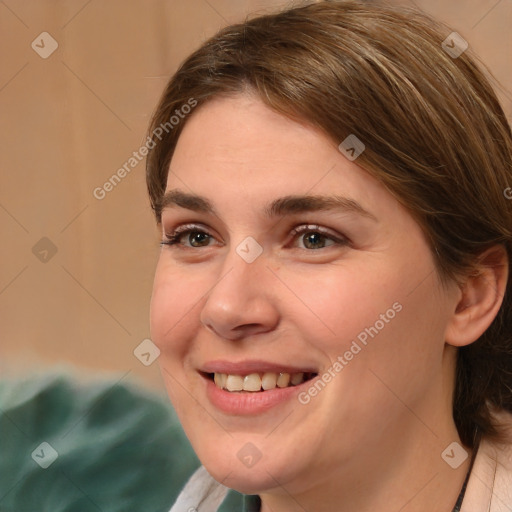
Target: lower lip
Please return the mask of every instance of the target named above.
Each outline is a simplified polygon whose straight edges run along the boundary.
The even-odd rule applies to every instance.
[[[296,386],[291,386],[284,388],[276,388],[271,390],[256,392],[231,392],[218,388],[212,380],[205,378],[206,382],[206,393],[208,398],[213,405],[225,413],[235,415],[252,415],[260,414],[297,396],[301,389],[311,384],[311,381],[306,381]]]

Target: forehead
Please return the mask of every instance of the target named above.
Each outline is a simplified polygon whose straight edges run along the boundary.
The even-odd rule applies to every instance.
[[[397,203],[384,186],[354,162],[349,161],[338,149],[338,145],[319,130],[304,123],[299,123],[272,110],[252,94],[242,94],[231,97],[215,98],[200,107],[188,118],[177,144],[170,166],[166,192],[178,189],[188,193],[210,198],[213,202],[221,205],[237,203],[249,207],[257,204],[268,205],[271,198],[295,195],[340,195],[355,200],[367,210],[378,211],[380,207],[396,207]]]
[[[303,150],[305,146],[314,148],[315,154],[310,155],[310,160],[320,157],[319,153],[332,150],[333,143],[310,126],[290,119],[272,110],[251,92],[227,97],[216,97],[194,111],[187,121],[178,141],[173,159],[174,163],[184,156],[190,161],[207,158],[213,162],[229,161],[238,166],[252,167],[264,163],[270,165],[277,157],[280,162],[303,162],[307,154]]]

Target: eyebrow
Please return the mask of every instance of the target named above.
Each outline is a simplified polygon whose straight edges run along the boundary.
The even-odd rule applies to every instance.
[[[377,218],[373,214],[362,207],[360,203],[350,198],[334,195],[330,196],[308,195],[289,195],[271,201],[263,210],[266,217],[273,218],[298,213],[335,210],[343,212],[351,212],[378,222]],[[186,209],[200,213],[210,214],[218,217],[218,215],[214,206],[208,199],[202,196],[185,192],[178,189],[174,189],[165,193],[160,203],[160,211],[169,208],[177,207]]]

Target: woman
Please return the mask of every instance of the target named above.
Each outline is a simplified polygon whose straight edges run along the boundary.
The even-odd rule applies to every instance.
[[[511,510],[512,314],[509,269],[512,238],[512,204],[505,191],[511,186],[512,138],[506,118],[489,84],[457,37],[424,15],[401,9],[349,1],[318,3],[258,18],[224,29],[189,57],[170,81],[155,112],[149,132],[154,143],[147,160],[148,191],[163,239],[150,310],[152,336],[161,351],[160,363],[170,398],[203,466],[190,481],[172,510],[216,510],[229,487],[247,495],[247,511],[458,511],[475,512]]]

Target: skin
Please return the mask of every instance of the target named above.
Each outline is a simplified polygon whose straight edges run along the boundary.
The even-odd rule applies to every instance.
[[[151,337],[161,350],[159,361],[170,399],[200,460],[218,481],[241,492],[262,496],[262,512],[298,511],[423,512],[452,510],[468,469],[469,458],[453,470],[440,456],[449,443],[460,441],[450,412],[456,347],[473,341],[487,328],[499,309],[506,272],[485,276],[493,286],[469,283],[466,290],[452,284],[441,286],[425,236],[413,218],[376,179],[340,153],[335,143],[317,130],[277,114],[248,92],[234,97],[216,99],[197,109],[187,120],[171,162],[167,188],[205,196],[215,205],[217,216],[177,207],[164,208],[161,225],[163,238],[180,224],[196,223],[212,237],[203,237],[203,246],[191,247],[198,235],[181,237],[181,246],[163,245],[156,271],[151,308]],[[206,361],[261,359],[277,363],[314,366],[322,374],[347,351],[360,332],[372,325],[397,302],[403,307],[306,406],[294,398],[259,415],[249,417],[223,413],[212,405],[205,394],[205,382],[197,371]],[[376,217],[375,221],[352,212],[323,211],[295,214],[270,220],[263,215],[263,207],[276,198],[294,194],[337,195],[352,198]],[[319,248],[306,248],[308,234],[290,235],[292,228],[306,224],[321,225],[346,243],[320,237]],[[235,250],[248,235],[254,238],[264,251],[253,263],[246,263]],[[248,441],[257,447],[262,459],[248,469],[236,455]]]

